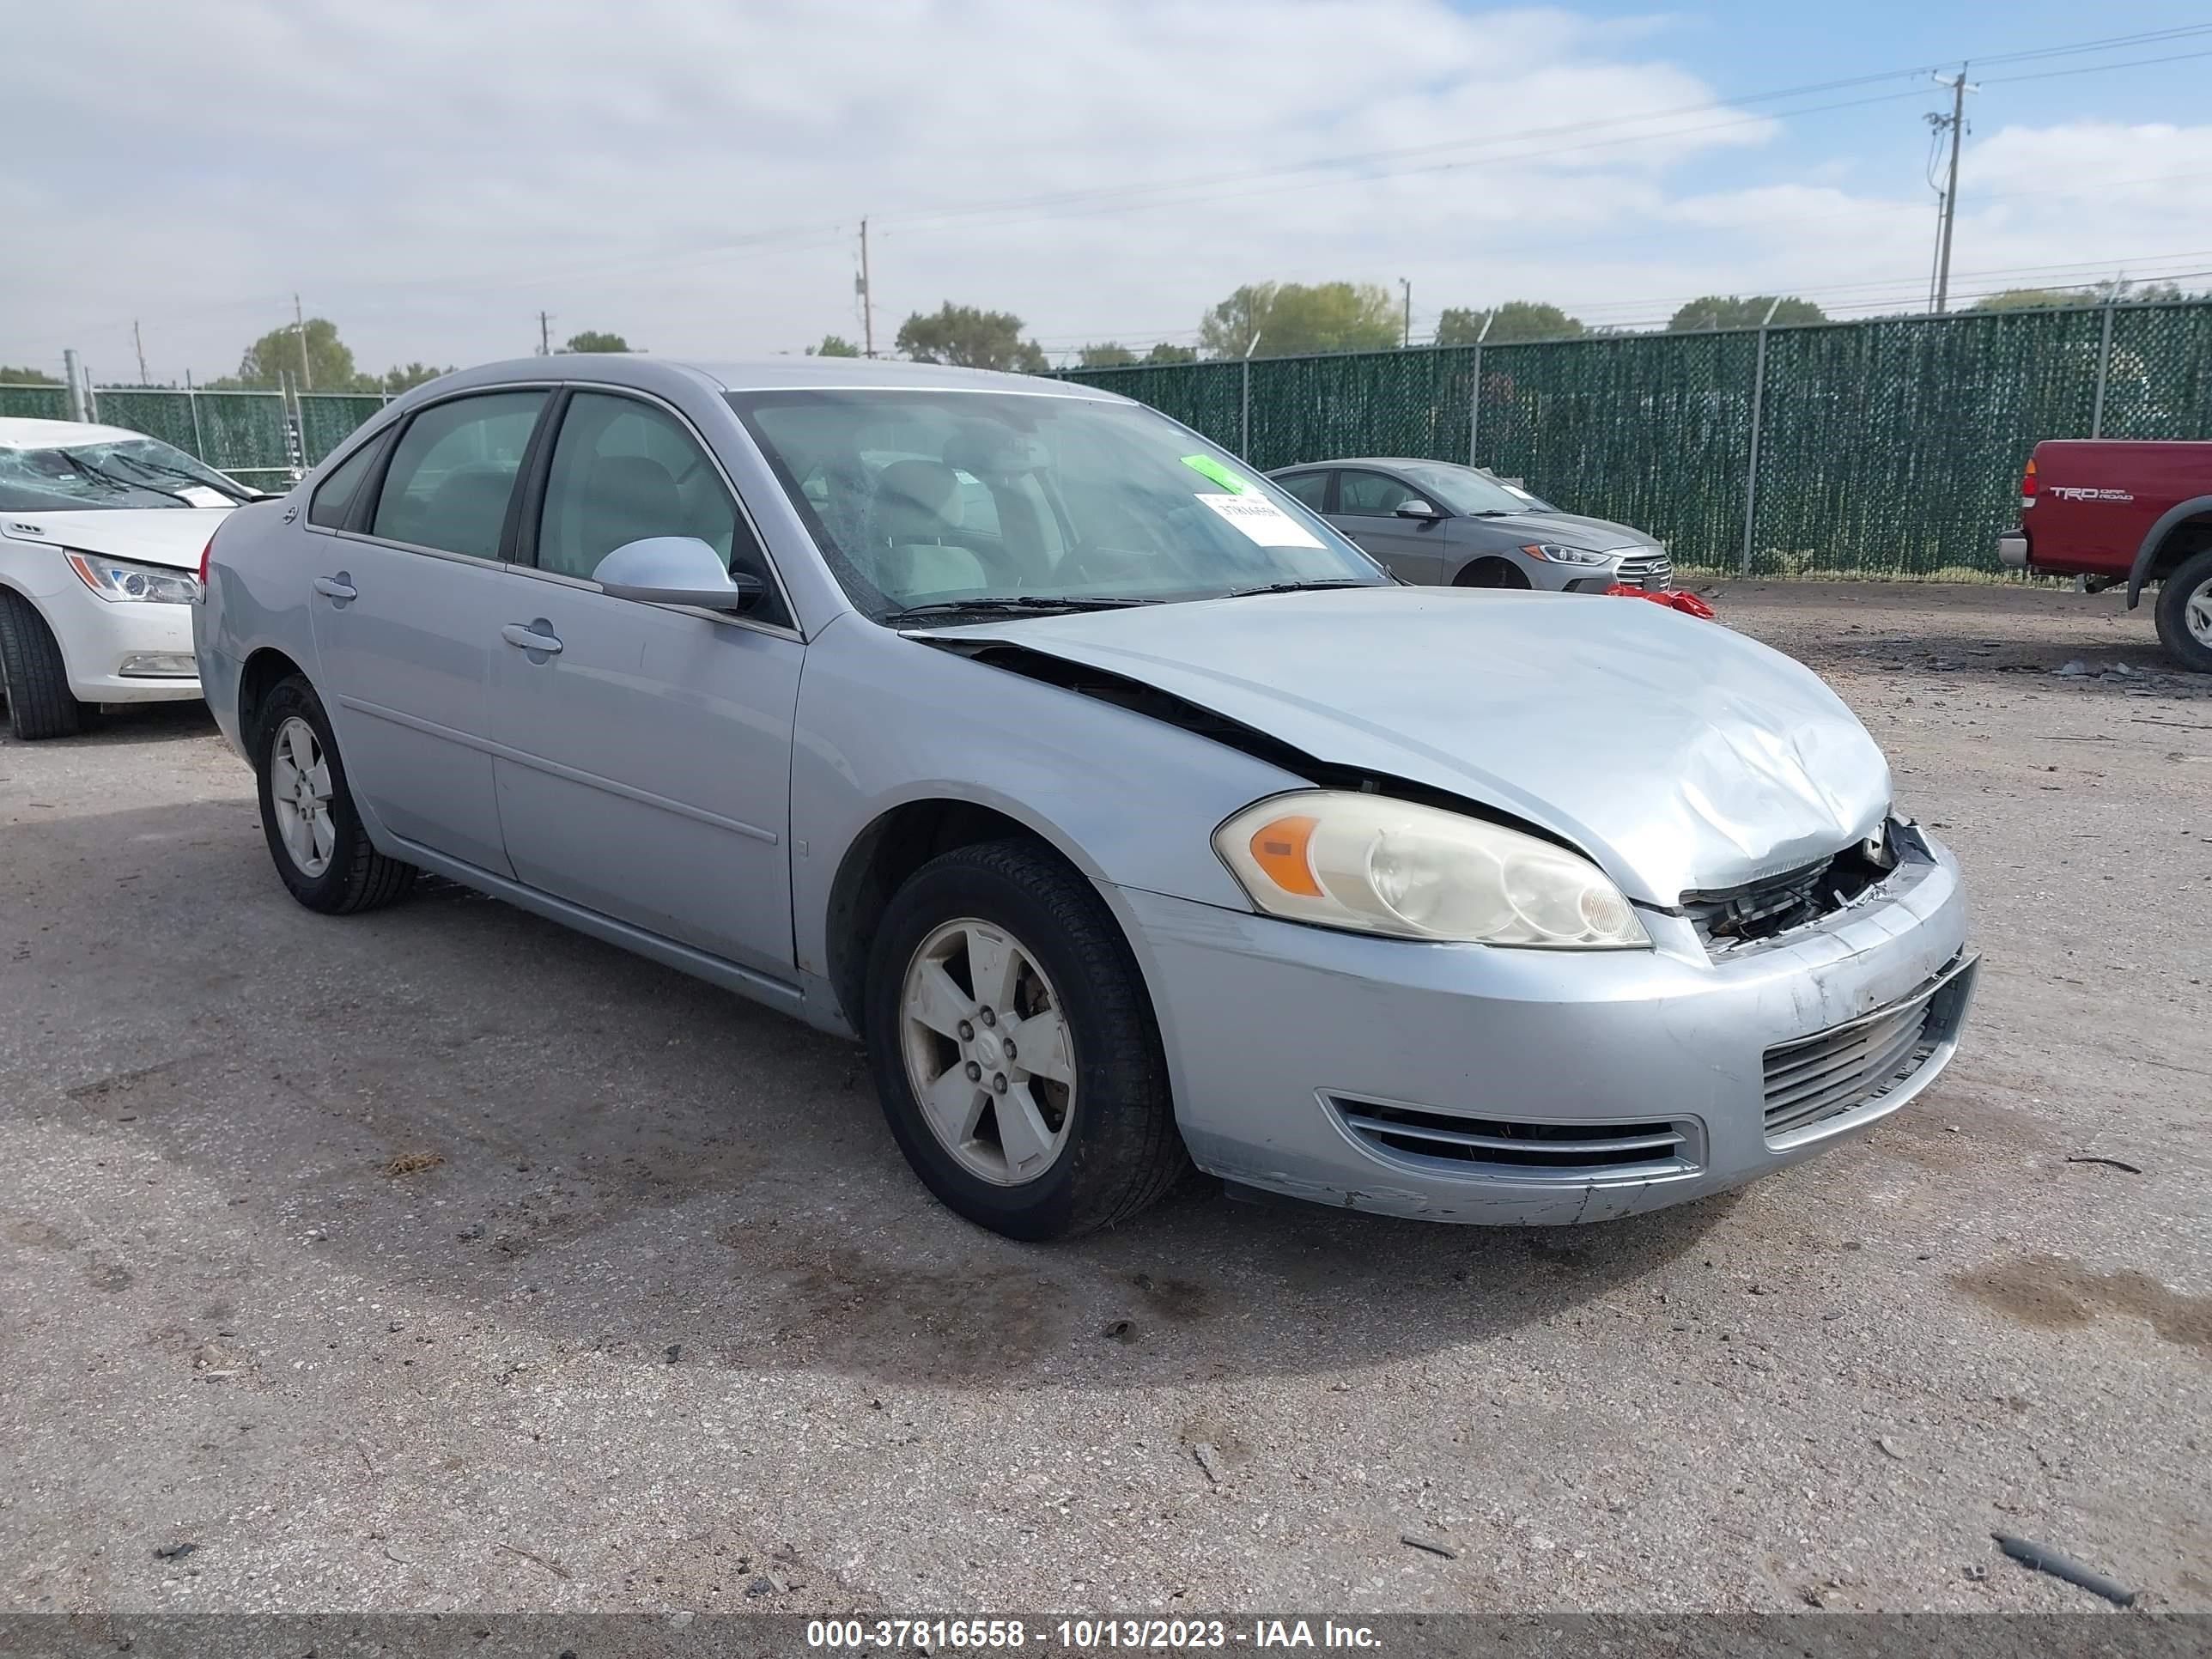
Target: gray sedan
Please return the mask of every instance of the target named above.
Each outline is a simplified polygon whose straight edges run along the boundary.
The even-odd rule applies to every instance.
[[[497,364],[440,379],[393,403],[285,498],[232,513],[207,553],[193,635],[207,701],[253,771],[274,871],[301,905],[336,917],[393,902],[428,870],[865,1043],[890,1130],[923,1182],[963,1217],[1019,1238],[1060,1237],[1130,1218],[1196,1164],[1237,1188],[1443,1221],[1571,1223],[1648,1210],[1741,1183],[1836,1145],[1906,1104],[1952,1055],[1973,974],[1956,862],[1893,806],[1887,764],[1857,720],[1804,667],[1723,628],[1655,607],[1403,586],[1273,485],[1165,417],[1107,392],[1037,379],[833,359],[726,366],[580,355]],[[302,966],[309,999],[344,953]]]
[[[1598,592],[1614,584],[1661,592],[1672,586],[1672,565],[1664,544],[1628,526],[1561,511],[1521,488],[1477,468],[1431,460],[1377,457],[1281,468],[1270,476],[1408,583]]]

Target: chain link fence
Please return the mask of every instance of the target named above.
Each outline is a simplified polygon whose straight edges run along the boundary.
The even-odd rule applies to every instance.
[[[1067,372],[1064,379],[1118,392],[1161,409],[1264,468],[1361,454],[1474,460],[1571,510],[1631,523],[1668,540],[1679,565],[1766,574],[1954,575],[2000,573],[1994,540],[2014,519],[2020,467],[2038,440],[2063,437],[2212,439],[2212,303],[2195,301],[1966,313],[1697,334],[1603,336],[1557,342]]]
[[[320,460],[389,400],[382,394],[288,394],[284,392],[106,386],[88,389],[88,418],[157,438],[249,484],[277,490]],[[0,384],[0,417],[71,419],[69,389],[64,386]]]
[[[1555,342],[1068,371],[1062,378],[1115,391],[1162,410],[1264,469],[1363,453],[1476,461],[1571,510],[1635,525],[1668,541],[1679,565],[1768,575],[1999,574],[1994,538],[2014,520],[2020,466],[2036,441],[2057,437],[2212,439],[2212,302],[2185,301],[1905,318],[1710,333],[1602,336]],[[106,387],[91,391],[94,418],[158,436],[245,480],[274,489],[323,458],[385,404],[383,396]],[[0,385],[0,416],[67,419],[70,395],[64,386]]]

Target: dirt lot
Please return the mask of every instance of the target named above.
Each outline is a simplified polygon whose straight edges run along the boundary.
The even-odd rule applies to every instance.
[[[927,1199],[891,1148],[853,1050],[658,968],[447,886],[373,917],[331,922],[295,907],[268,868],[246,773],[197,710],[121,717],[84,741],[0,749],[0,1602],[22,1609],[468,1607],[938,1611],[1731,1607],[2099,1608],[2105,1604],[1998,1556],[1993,1528],[2049,1541],[2143,1591],[2146,1607],[2212,1608],[2212,684],[2161,675],[2146,618],[2100,599],[2017,588],[1724,586],[1723,617],[1809,660],[1855,704],[1895,760],[1899,800],[1960,851],[1987,958],[1976,1018],[1945,1082],[1869,1139],[1727,1200],[1598,1229],[1522,1233],[1446,1229],[1187,1194],[1125,1231],[1063,1249],[1023,1248],[969,1229]]]

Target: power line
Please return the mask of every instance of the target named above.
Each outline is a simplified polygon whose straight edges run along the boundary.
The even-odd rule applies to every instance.
[[[2116,63],[2087,65],[2014,76],[1991,77],[1987,84],[2013,83],[2148,65],[2160,65],[2212,56],[2212,49],[2165,57],[2131,59]]]

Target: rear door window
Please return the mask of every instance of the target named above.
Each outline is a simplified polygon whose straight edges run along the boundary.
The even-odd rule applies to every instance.
[[[384,447],[380,439],[365,444],[323,479],[313,492],[307,514],[308,524],[326,528],[341,528],[346,523],[355,500],[377,453]]]
[[[1286,491],[1317,513],[1323,511],[1329,474],[1324,470],[1293,475],[1276,480]]]
[[[426,409],[415,417],[399,440],[380,493],[371,530],[380,538],[488,560],[498,559],[507,510],[528,441],[549,393],[542,390],[486,393],[453,399]]]

